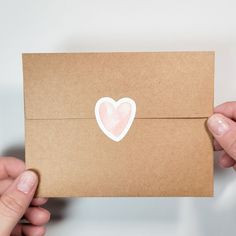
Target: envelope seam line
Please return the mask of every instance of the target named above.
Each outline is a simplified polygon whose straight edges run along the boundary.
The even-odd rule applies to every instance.
[[[148,118],[134,118],[137,120],[148,120],[152,119],[152,120],[156,119],[154,120],[170,119],[206,119],[209,117],[162,117],[154,118],[156,117],[152,117]],[[26,120],[95,120],[95,118],[26,118]]]

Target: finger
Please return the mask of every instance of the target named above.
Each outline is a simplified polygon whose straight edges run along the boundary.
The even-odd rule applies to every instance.
[[[216,107],[214,110],[215,113],[219,113],[222,114],[227,117],[231,119],[236,120],[236,102],[227,102],[225,103],[224,103]]]
[[[47,198],[34,198],[31,203],[32,206],[41,206],[45,204],[48,200]]]
[[[220,151],[223,150],[223,149],[219,143],[214,139],[213,143],[214,147],[215,152],[216,151]]]
[[[45,209],[38,207],[29,207],[24,215],[24,216],[29,222],[30,223],[34,225],[40,226],[46,224],[50,219],[50,212]]]
[[[6,191],[8,187],[12,184],[13,180],[14,179],[8,178],[7,179],[1,180],[0,183],[0,195],[1,197],[2,193]]]
[[[236,123],[228,118],[220,114],[214,114],[208,119],[207,124],[210,131],[213,135],[216,140],[229,156],[236,160]]]
[[[21,174],[25,169],[25,165],[24,162],[20,160],[13,157],[1,157],[0,160],[0,179],[11,178],[15,178]]]
[[[223,168],[228,168],[234,166],[236,163],[236,161],[230,157],[227,153],[224,152],[219,158],[218,161],[219,166],[221,166]]]
[[[46,231],[46,230],[45,226],[33,226],[29,224],[17,224],[13,230],[11,236],[20,236],[27,235],[31,236],[32,235],[37,236],[41,236],[45,235]]]
[[[0,235],[10,235],[10,233],[13,229],[19,220],[21,219],[33,198],[38,182],[38,178],[36,174],[32,171],[26,171],[21,174],[3,194],[0,198]]]

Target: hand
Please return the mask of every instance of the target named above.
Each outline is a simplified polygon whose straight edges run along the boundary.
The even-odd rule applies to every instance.
[[[223,154],[219,158],[218,162],[221,167],[227,168],[232,167],[236,170],[236,102],[228,102],[214,108],[214,112],[215,114],[210,117],[207,122],[208,127],[210,131],[214,137],[214,147],[216,151],[218,151],[223,150]]]
[[[39,206],[43,205],[48,199],[38,198],[33,199],[34,194],[38,184],[38,177],[33,171],[25,170],[25,166],[23,162],[15,158],[8,157],[6,158],[0,158],[0,235],[3,236],[10,236],[8,235],[19,236],[24,235],[31,236],[35,235],[40,236],[45,234],[45,228],[44,224],[48,222],[50,217],[50,213],[46,210]],[[19,222],[22,218],[23,217],[30,223],[21,223]]]

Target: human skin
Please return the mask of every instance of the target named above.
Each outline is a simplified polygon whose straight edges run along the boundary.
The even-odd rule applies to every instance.
[[[30,170],[26,170],[24,162],[20,160],[13,157],[1,157],[0,160],[0,236],[7,236],[11,235],[16,236],[24,235],[31,236],[38,236],[45,235],[45,224],[49,221],[50,217],[50,213],[45,209],[40,207],[47,202],[47,199],[41,198],[33,198],[38,184],[38,178],[37,174]],[[22,223],[19,221],[23,218],[29,222],[27,223]]]
[[[3,236],[14,235],[18,236],[23,235],[31,235],[38,236],[45,235],[45,224],[50,220],[50,213],[41,207],[42,205],[46,203],[47,199],[41,198],[33,198],[38,184],[38,176],[32,171],[26,170],[24,162],[12,157],[2,157],[0,160],[0,235]],[[228,102],[218,106],[214,110],[214,114],[208,119],[207,124],[209,130],[212,134],[214,138],[214,147],[216,151],[223,151],[218,161],[220,166],[226,168],[233,167],[236,171],[236,102]],[[25,224],[19,222],[23,216],[29,223]]]
[[[214,138],[214,147],[216,151],[223,151],[221,155],[218,160],[218,164],[222,167],[224,168],[228,168],[233,167],[236,171],[236,102],[227,102],[217,106],[214,110],[214,114],[208,119],[207,123],[209,131],[211,132]]]

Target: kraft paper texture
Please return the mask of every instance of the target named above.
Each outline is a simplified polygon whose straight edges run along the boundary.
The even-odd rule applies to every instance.
[[[212,140],[206,128],[206,120],[213,112],[214,64],[214,52],[189,52],[127,53],[31,53],[23,54],[23,63],[25,110],[25,136],[26,166],[37,171],[40,177],[40,181],[37,196],[46,197],[114,196],[213,196],[213,155]],[[132,125],[124,138],[119,142],[115,142],[107,137],[99,128],[95,118],[94,109],[97,100],[102,97],[110,97],[116,100],[125,97],[131,97],[136,103],[136,115]]]

